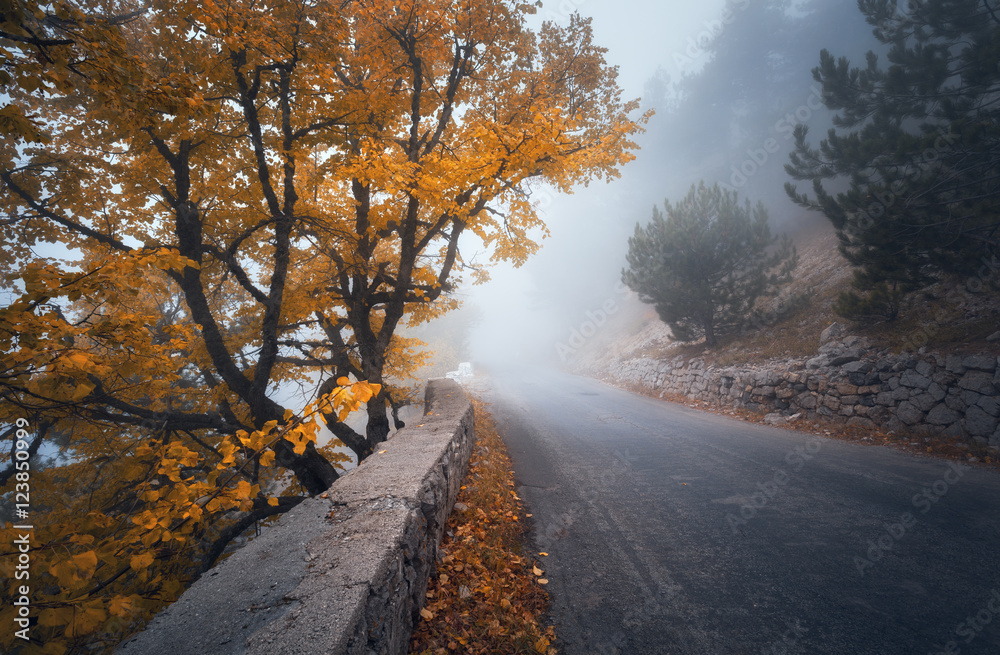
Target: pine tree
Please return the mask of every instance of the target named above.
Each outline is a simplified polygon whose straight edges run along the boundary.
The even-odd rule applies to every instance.
[[[785,169],[794,180],[812,180],[815,199],[799,193],[791,183],[785,190],[799,205],[822,212],[836,227],[844,256],[855,268],[854,291],[841,294],[836,311],[851,318],[877,317],[895,319],[904,296],[949,274],[972,275],[998,246],[1000,192],[1000,112],[996,100],[1000,87],[1000,12],[978,0],[912,0],[903,12],[893,0],[864,0],[858,3],[875,36],[889,47],[887,67],[881,68],[877,56],[869,51],[865,68],[850,68],[850,62],[823,50],[813,77],[821,83],[825,106],[838,113],[832,129],[816,150],[806,142],[807,132],[802,126],[796,132],[796,147]],[[833,194],[828,185],[847,189]]]
[[[761,202],[752,208],[749,200],[739,203],[736,193],[722,190],[718,185],[708,187],[702,182],[676,205],[665,200],[663,212],[654,207],[651,223],[644,227],[637,224],[634,236],[629,239],[628,269],[623,270],[622,279],[643,301],[654,305],[661,319],[669,325],[676,339],[692,340],[703,335],[707,346],[716,346],[719,334],[739,326],[748,316],[758,298],[769,293],[788,280],[797,260],[794,248],[787,236],[772,238],[768,224],[768,213]]]

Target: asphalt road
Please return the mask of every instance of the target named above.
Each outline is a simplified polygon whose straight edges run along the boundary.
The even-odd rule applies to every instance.
[[[550,555],[542,559],[552,598],[551,614],[563,653],[713,655],[771,654],[1000,655],[1000,474],[880,447],[859,445],[745,423],[624,392],[592,380],[549,371],[493,372],[492,406],[510,448],[520,492],[533,516],[536,547]]]

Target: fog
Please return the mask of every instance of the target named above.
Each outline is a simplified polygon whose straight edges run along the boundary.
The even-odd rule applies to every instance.
[[[538,207],[550,231],[539,252],[518,270],[506,264],[492,268],[490,283],[462,286],[458,296],[478,315],[466,348],[469,358],[484,364],[560,362],[559,350],[583,324],[600,322],[602,307],[621,308],[627,303],[620,280],[628,240],[637,223],[647,223],[653,206],[681,199],[693,184],[717,182],[755,203],[762,200],[770,212],[772,232],[792,232],[824,222],[790,202],[782,186],[789,180],[783,168],[793,143],[792,131],[799,123],[808,126],[813,144],[829,127],[830,119],[811,74],[822,48],[850,58],[852,65],[863,64],[864,53],[878,45],[853,0],[713,0],[708,2],[569,0],[544,4],[535,19],[566,22],[572,10],[592,18],[596,43],[607,49],[607,62],[618,67],[625,98],[642,98],[643,107],[657,111],[639,142],[636,159],[622,169],[620,179],[579,188],[571,195],[554,195]],[[472,244],[464,244],[463,257],[486,259]]]

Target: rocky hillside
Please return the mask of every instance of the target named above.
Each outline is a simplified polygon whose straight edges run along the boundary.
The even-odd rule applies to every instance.
[[[704,357],[709,364],[720,365],[752,364],[770,360],[814,356],[819,345],[820,333],[835,322],[848,323],[833,312],[833,305],[839,293],[850,288],[851,270],[837,249],[837,237],[827,224],[819,224],[794,236],[799,258],[792,283],[784,287],[777,297],[759,302],[757,317],[739,334],[721,338],[719,346],[709,352],[701,342],[681,343],[673,341],[669,329],[658,318],[654,310],[631,296],[603,330],[577,353],[576,367],[586,368],[623,357],[669,358],[679,355]],[[992,267],[984,263],[982,278],[947,280],[909,298],[898,319],[890,324],[849,324],[851,334],[868,338],[874,346],[896,352],[917,352],[922,348],[946,354],[971,354],[1000,350],[1000,294],[986,292],[989,282],[1000,283],[1000,264],[998,260]]]
[[[848,287],[852,273],[836,249],[836,239],[830,230],[817,229],[798,237],[800,259],[794,283],[759,307],[762,318],[739,334],[728,337],[715,350],[706,350],[703,343],[677,343],[652,309],[632,297],[602,332],[587,342],[573,362],[577,370],[654,395],[686,399],[709,407],[743,409],[773,424],[794,423],[796,427],[817,428],[836,426],[852,428],[855,435],[875,430],[897,435],[951,440],[974,459],[995,457],[1000,445],[1000,319],[995,295],[977,291],[983,286],[960,280],[944,282],[911,299],[901,319],[891,324],[859,326],[840,319],[831,310],[838,293]]]

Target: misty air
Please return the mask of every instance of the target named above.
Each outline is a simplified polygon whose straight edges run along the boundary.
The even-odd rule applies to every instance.
[[[624,655],[994,655],[1000,651],[1000,9],[996,0],[626,0],[381,0],[9,1],[0,13],[0,651],[13,654],[298,653]]]

